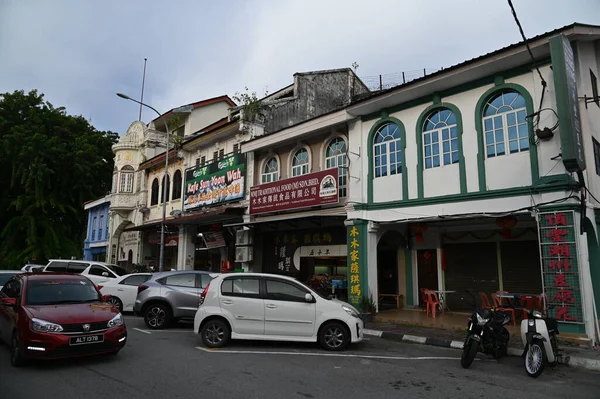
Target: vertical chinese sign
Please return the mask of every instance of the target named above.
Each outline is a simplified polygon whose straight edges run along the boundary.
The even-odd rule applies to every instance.
[[[541,250],[541,262],[544,288],[549,315],[561,322],[583,324],[583,319],[579,271],[579,262],[575,221],[575,214],[572,210],[562,212],[545,212],[539,214],[539,230]]]
[[[349,259],[348,257],[349,267],[348,271],[349,285],[349,293],[348,298],[350,303],[355,306],[359,305],[364,294],[361,287],[361,279],[360,266],[363,262],[364,250],[362,243],[362,233],[358,226],[355,225],[348,228],[348,240],[347,240]]]

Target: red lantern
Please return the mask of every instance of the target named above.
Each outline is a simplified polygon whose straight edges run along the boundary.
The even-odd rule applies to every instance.
[[[423,242],[423,236],[424,232],[428,229],[427,225],[418,223],[420,224],[411,224],[410,227],[411,230],[415,236],[417,242]]]
[[[503,216],[505,217],[500,217],[496,219],[496,225],[502,229],[502,234],[504,238],[509,239],[511,238],[511,229],[515,227],[517,224],[517,219],[513,216]]]

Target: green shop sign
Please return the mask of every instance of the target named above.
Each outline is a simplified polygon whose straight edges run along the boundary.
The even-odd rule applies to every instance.
[[[582,171],[586,168],[580,117],[576,74],[573,50],[569,41],[565,35],[559,35],[549,40],[550,46],[551,56],[560,133],[562,160],[567,171],[572,172]]]
[[[187,211],[209,205],[213,205],[243,199],[245,187],[246,163],[245,155],[236,153],[222,159],[201,167],[187,169],[185,175],[185,192],[183,206],[184,211]]]

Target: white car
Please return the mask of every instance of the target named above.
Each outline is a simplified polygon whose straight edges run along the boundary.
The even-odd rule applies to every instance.
[[[152,273],[133,273],[101,283],[97,286],[102,294],[103,295],[109,296],[108,302],[112,304],[119,309],[120,312],[127,311],[132,312],[136,299],[138,291],[138,286],[146,282],[152,277]]]
[[[0,270],[0,291],[3,287],[3,286],[10,278],[16,274],[18,274],[22,273],[22,271],[16,270]]]
[[[200,296],[200,305],[194,319],[194,334],[200,334],[205,346],[212,348],[223,347],[232,339],[308,342],[317,342],[326,350],[341,351],[350,344],[362,341],[364,325],[356,308],[349,304],[338,300],[324,298],[293,278],[280,275],[253,273],[231,273],[219,275],[209,283]]]
[[[75,260],[55,259],[51,259],[48,264],[44,267],[43,272],[49,272],[72,273],[81,274],[87,277],[96,285],[101,284],[105,282],[128,274],[126,270],[116,265],[95,261]]]

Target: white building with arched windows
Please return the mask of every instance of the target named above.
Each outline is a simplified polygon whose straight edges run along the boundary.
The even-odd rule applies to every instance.
[[[387,295],[402,295],[405,309],[419,308],[429,296],[453,311],[472,311],[471,303],[460,300],[467,289],[475,294],[479,305],[515,306],[514,318],[521,320],[523,306],[530,308],[550,305],[549,315],[558,319],[561,335],[571,335],[589,342],[598,342],[597,315],[600,310],[600,253],[598,235],[600,216],[600,103],[597,78],[600,72],[600,27],[574,24],[527,40],[535,59],[535,65],[523,41],[352,103],[344,111],[350,121],[349,138],[348,260],[351,297],[354,304],[371,295],[378,302]],[[397,318],[413,319],[394,310]]]

